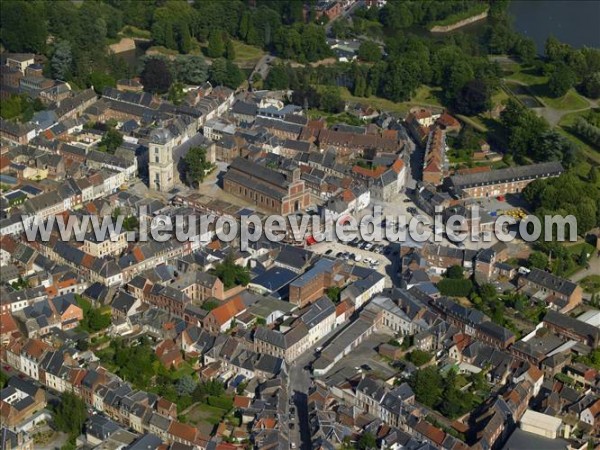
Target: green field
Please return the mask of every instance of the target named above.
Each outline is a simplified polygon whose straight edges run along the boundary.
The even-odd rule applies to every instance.
[[[570,89],[564,96],[558,98],[554,98],[546,95],[545,85],[543,90],[536,85],[534,91],[537,96],[545,105],[555,109],[566,110],[573,110],[586,108],[590,105],[587,100],[576,92],[574,89]]]
[[[265,53],[262,49],[254,46],[248,45],[240,41],[234,40],[233,41],[235,52],[235,57],[234,62],[239,65],[243,67],[247,67],[256,65],[256,64]]]
[[[340,93],[343,100],[354,103],[371,106],[380,111],[395,113],[402,115],[406,115],[412,106],[425,106],[441,108],[442,107],[438,96],[441,91],[441,88],[433,88],[423,85],[417,89],[415,96],[408,101],[404,102],[395,102],[375,96],[365,97],[354,97],[347,88],[340,88]]]

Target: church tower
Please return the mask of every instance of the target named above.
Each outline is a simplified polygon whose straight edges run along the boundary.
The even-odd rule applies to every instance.
[[[149,153],[149,188],[159,191],[166,192],[170,191],[174,186],[174,171],[173,154],[174,140],[170,132],[164,128],[158,128],[152,132],[150,136]]]

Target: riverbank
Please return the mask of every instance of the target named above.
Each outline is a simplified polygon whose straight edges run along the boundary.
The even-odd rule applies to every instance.
[[[444,20],[437,22],[430,27],[429,31],[433,33],[447,33],[485,19],[488,17],[489,10],[486,6],[482,12],[478,7],[477,11],[472,12],[468,11],[467,12],[451,16]],[[463,17],[464,13],[469,15],[467,17]]]

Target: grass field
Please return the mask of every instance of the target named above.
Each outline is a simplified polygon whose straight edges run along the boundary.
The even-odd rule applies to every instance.
[[[589,113],[589,109],[585,111],[577,112],[568,114],[562,117],[558,124],[557,130],[573,142],[578,145],[586,159],[596,164],[600,164],[600,152],[594,149],[587,143],[571,132],[570,128],[576,121],[577,117],[584,116]]]
[[[546,95],[545,85],[543,90],[536,85],[534,91],[536,95],[545,105],[556,109],[565,110],[573,110],[586,108],[590,105],[587,100],[577,93],[574,89],[570,89],[564,96],[558,98],[554,98]]]
[[[215,425],[219,424],[223,420],[224,415],[228,412],[223,409],[209,405],[205,403],[199,403],[190,409],[186,414],[187,420],[189,423],[197,425],[198,423],[205,422]]]
[[[240,41],[234,40],[233,41],[235,52],[235,57],[234,62],[240,66],[245,67],[254,66],[260,59],[266,53],[261,49],[254,46],[248,45]]]

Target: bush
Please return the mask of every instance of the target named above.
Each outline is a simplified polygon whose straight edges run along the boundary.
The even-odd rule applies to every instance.
[[[461,297],[465,297],[469,296],[472,290],[473,286],[471,281],[467,279],[457,279],[445,278],[438,283],[437,286],[441,294],[445,296]]]

